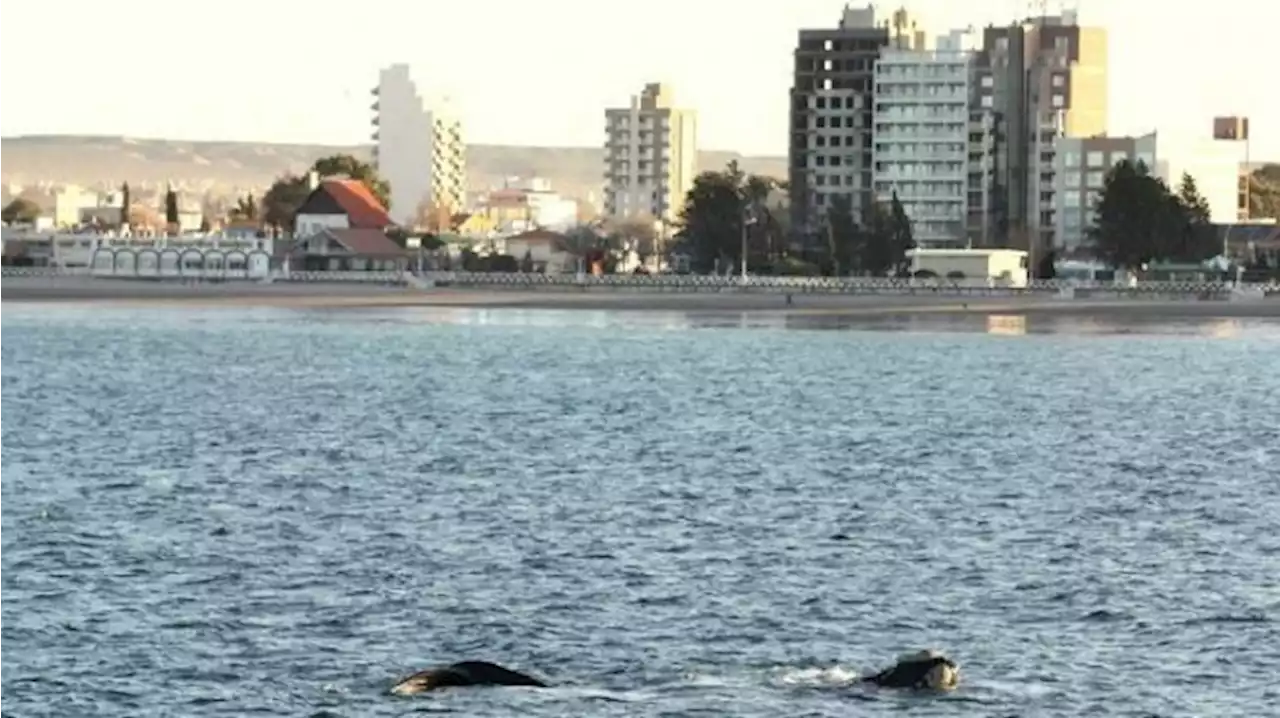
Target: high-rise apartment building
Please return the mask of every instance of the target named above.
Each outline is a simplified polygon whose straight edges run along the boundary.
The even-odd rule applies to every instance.
[[[430,208],[441,207],[456,211],[464,208],[466,183],[465,145],[463,141],[461,121],[448,99],[442,97],[426,103],[411,78],[408,64],[396,64],[382,70],[374,94],[377,98],[373,107],[376,115],[373,121],[374,159],[379,175],[391,185],[391,206],[388,211],[396,222],[410,227]]]
[[[970,117],[970,86],[973,37],[966,31],[955,31],[938,38],[935,48],[917,35],[909,45],[892,39],[875,64],[873,99],[874,116],[873,169],[874,199],[888,202],[895,194],[912,222],[914,240],[923,248],[963,247],[969,243],[966,222],[969,213]],[[979,135],[979,144],[987,138]]]
[[[873,198],[873,85],[876,60],[891,36],[888,25],[877,24],[874,6],[846,9],[837,29],[800,29],[794,57],[794,72],[790,98],[789,178],[793,227],[806,236],[816,236],[834,196],[847,196],[851,201],[855,218],[860,220],[862,210]],[[900,34],[914,38],[914,30],[907,25]]]
[[[697,123],[695,110],[676,107],[672,87],[659,83],[649,83],[640,94],[632,97],[630,107],[606,109],[605,172],[604,203],[605,215],[614,218],[649,218],[670,222],[677,218],[697,173]]]
[[[1054,144],[1059,137],[1086,137],[1106,134],[1108,113],[1107,94],[1107,38],[1105,29],[1079,26],[1074,11],[1058,16],[1034,18],[1005,27],[985,27],[982,46],[975,59],[974,107],[995,112],[1000,133],[996,161],[996,242],[1029,249],[1034,254],[1053,245],[1054,217]]]

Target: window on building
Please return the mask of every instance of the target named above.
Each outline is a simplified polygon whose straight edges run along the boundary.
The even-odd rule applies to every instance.
[[[1148,170],[1154,172],[1155,170],[1155,163],[1154,154],[1149,152],[1143,152],[1137,154],[1137,161],[1145,165]]]
[[[1051,81],[1052,86],[1056,88],[1060,88],[1064,86],[1065,82],[1064,76],[1060,74],[1053,74]]]
[[[822,96],[815,97],[815,107],[818,109],[825,109],[827,102],[826,98]]]
[[[1111,164],[1115,165],[1128,159],[1128,153],[1124,151],[1116,151],[1111,153]]]
[[[1081,158],[1079,152],[1070,151],[1062,152],[1063,164],[1066,167],[1079,167]]]
[[[1104,152],[1100,151],[1090,151],[1088,154],[1088,167],[1103,167],[1105,164]]]
[[[1057,94],[1052,95],[1052,106],[1055,108],[1061,108],[1065,106],[1065,99],[1063,95]]]
[[[1081,205],[1082,199],[1082,192],[1075,190],[1068,190],[1063,193],[1063,206],[1070,208],[1077,208]]]
[[[989,95],[985,95],[981,97],[981,107],[989,109],[993,107],[993,97]]]
[[[1089,172],[1087,177],[1088,187],[1091,189],[1101,189],[1104,185],[1105,176],[1103,171],[1095,170]]]
[[[1065,172],[1063,176],[1063,183],[1065,188],[1078,188],[1081,186],[1082,178],[1082,174],[1078,171]]]

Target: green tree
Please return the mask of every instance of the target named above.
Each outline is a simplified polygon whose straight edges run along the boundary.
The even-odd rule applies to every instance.
[[[696,177],[681,209],[679,223],[682,229],[683,249],[691,255],[691,268],[696,272],[706,272],[716,266],[741,265],[744,227],[747,232],[748,248],[749,262],[759,265],[772,251],[768,238],[778,236],[779,222],[767,202],[769,195],[777,187],[775,182],[767,177],[745,175],[735,162],[729,162],[724,171],[705,171]]]
[[[390,199],[391,188],[389,182],[379,176],[376,169],[372,164],[363,162],[348,154],[340,154],[318,159],[311,168],[322,178],[339,177],[343,176],[362,182],[387,210],[391,208]]]
[[[1175,246],[1170,248],[1171,258],[1192,262],[1199,262],[1213,257],[1220,253],[1221,249],[1217,240],[1217,234],[1210,217],[1210,209],[1207,201],[1199,192],[1194,178],[1189,173],[1184,173],[1181,180],[1175,200],[1177,206],[1172,210],[1178,214],[1182,227],[1178,237],[1181,241]]]
[[[894,271],[899,260],[895,247],[895,229],[891,209],[881,202],[873,202],[867,204],[863,211],[862,239],[858,261],[860,270],[875,276],[883,276]]]
[[[1109,172],[1095,207],[1094,225],[1089,231],[1097,254],[1115,267],[1136,270],[1154,261],[1201,262],[1218,254],[1220,250],[1207,203],[1200,194],[1193,177],[1184,174],[1176,193],[1170,191],[1163,181],[1150,175],[1145,165],[1126,161],[1118,164]]]
[[[261,206],[262,217],[266,224],[291,233],[294,229],[295,215],[312,191],[306,175],[285,175],[277,180],[263,196]]]
[[[1280,164],[1267,164],[1254,170],[1247,179],[1249,188],[1249,218],[1280,218]]]
[[[166,224],[173,228],[180,224],[178,195],[175,190],[170,186],[166,190],[164,203]]]
[[[1150,175],[1146,165],[1125,160],[1117,164],[1108,172],[1094,209],[1094,222],[1088,233],[1099,256],[1117,268],[1138,269],[1154,260],[1167,257],[1171,243],[1180,241],[1183,218],[1177,210],[1179,204],[1172,200],[1168,189],[1161,180]]]
[[[123,182],[121,189],[121,212],[120,223],[125,224],[129,223],[132,210],[131,191],[128,182]]]
[[[900,275],[905,274],[909,266],[907,258],[907,252],[916,247],[911,221],[898,198],[896,190],[892,193],[889,211],[889,230],[890,234],[889,251],[892,273]]]
[[[863,235],[853,216],[851,198],[846,195],[834,195],[826,213],[824,228],[826,233],[828,258],[824,272],[836,276],[846,275],[857,270],[863,249],[862,245]]]
[[[865,206],[862,214],[863,223],[859,231],[853,263],[855,270],[877,276],[894,276],[906,274],[909,264],[906,253],[915,247],[911,221],[894,191],[889,202],[872,201]]]
[[[255,196],[251,193],[243,197],[237,199],[236,205],[232,207],[229,213],[229,219],[236,221],[256,221],[259,217],[259,210]]]
[[[6,224],[23,223],[34,223],[40,216],[41,210],[38,204],[28,198],[18,197],[13,200],[2,210],[0,219]]]

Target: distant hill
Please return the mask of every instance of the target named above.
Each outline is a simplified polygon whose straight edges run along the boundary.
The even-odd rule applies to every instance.
[[[0,139],[0,179],[7,185],[75,184],[88,187],[117,186],[126,180],[138,188],[171,182],[186,190],[225,194],[268,186],[279,174],[304,171],[318,157],[347,152],[368,161],[371,147],[141,139],[112,136],[24,136]],[[558,192],[579,198],[600,190],[604,168],[601,148],[471,145],[468,150],[468,183],[471,189],[485,189],[505,177],[538,175],[549,180]],[[719,169],[735,158],[746,172],[785,178],[786,160],[779,157],[744,157],[734,152],[700,152],[701,169]]]

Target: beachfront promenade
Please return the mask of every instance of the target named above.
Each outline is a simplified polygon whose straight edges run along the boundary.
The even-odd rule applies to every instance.
[[[615,275],[512,273],[366,271],[276,271],[256,276],[221,269],[173,271],[162,274],[120,274],[92,269],[5,267],[1,273],[7,289],[15,289],[12,298],[20,299],[24,289],[45,285],[92,286],[109,297],[114,287],[124,294],[131,293],[128,287],[142,284],[161,285],[177,291],[210,284],[230,293],[257,285],[309,285],[319,292],[364,286],[428,291],[433,290],[533,291],[611,293],[705,293],[797,295],[907,295],[958,298],[969,297],[1054,297],[1060,299],[1147,299],[1280,301],[1280,285],[1221,282],[1141,282],[1131,285],[1075,280],[1034,280],[1021,288],[978,280],[883,278],[753,276],[693,275]]]

